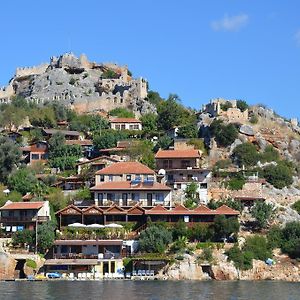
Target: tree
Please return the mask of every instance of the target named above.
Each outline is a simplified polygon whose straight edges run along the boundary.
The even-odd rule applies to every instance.
[[[111,148],[116,146],[118,141],[126,139],[128,136],[128,134],[127,133],[123,131],[107,130],[99,134],[95,135],[93,138],[93,142],[94,146],[98,149],[102,149]]]
[[[194,199],[196,198],[196,194],[198,189],[198,187],[197,183],[193,182],[189,183],[186,187],[185,192],[185,197],[188,199]]]
[[[80,190],[75,194],[74,198],[78,200],[89,200],[93,197],[91,197],[91,193],[89,189],[88,188],[84,188]]]
[[[134,118],[135,116],[133,112],[128,110],[129,109],[118,107],[120,108],[116,108],[110,111],[109,114],[112,116],[116,116],[120,118]]]
[[[28,192],[32,192],[35,188],[35,187],[38,183],[37,179],[32,172],[32,171],[27,168],[22,168],[18,170],[17,170],[10,175],[8,179],[8,187],[13,190],[15,190],[23,195],[24,195]]]
[[[218,146],[225,147],[229,146],[230,145],[234,142],[238,135],[238,131],[236,127],[232,124],[224,125],[223,121],[215,119],[211,124],[210,127],[212,135],[213,136],[214,136]]]
[[[236,244],[226,252],[226,255],[228,255],[228,259],[234,262],[235,267],[242,270],[248,270],[252,268],[253,253],[248,251],[243,251],[240,249],[239,248],[237,244]]]
[[[276,162],[280,160],[280,156],[278,151],[271,145],[267,145],[263,153],[260,154],[259,158],[261,162],[272,162],[272,161]]]
[[[146,99],[151,103],[157,107],[164,101],[164,99],[160,97],[159,93],[154,91],[150,91],[152,90],[148,91],[148,94]]]
[[[274,208],[272,204],[268,204],[264,202],[259,201],[257,202],[256,202],[251,211],[252,216],[256,219],[256,222],[259,229],[265,228],[267,224],[273,213],[273,208]]]
[[[51,221],[49,221],[38,226],[37,232],[38,238],[38,252],[43,254],[47,252],[47,250],[51,248],[54,243],[55,237],[55,223]]]
[[[239,223],[237,219],[238,218],[227,218],[223,215],[218,215],[220,216],[216,216],[214,220],[214,224],[215,238],[218,240],[223,238],[227,238],[232,234],[238,233],[239,229]]]
[[[55,212],[59,211],[60,209],[65,208],[68,204],[68,200],[64,195],[63,191],[61,189],[57,188],[50,188],[48,191],[47,199]]]
[[[15,232],[12,236],[12,244],[13,246],[17,246],[19,245],[23,247],[26,245],[33,246],[34,242],[34,232],[30,230],[26,229],[23,229],[25,230]]]
[[[152,225],[143,231],[141,233],[139,241],[140,250],[144,252],[152,253],[163,253],[166,249],[168,245],[172,242],[172,232],[164,227]]]
[[[297,211],[300,216],[300,200],[299,200],[295,202],[292,206],[293,209]]]
[[[289,166],[282,162],[281,162],[276,165],[270,165],[266,167],[265,168],[263,172],[264,176],[265,179],[276,188],[281,189],[285,187],[286,186],[290,186],[293,182],[293,177],[292,170]]]
[[[240,167],[244,166],[248,167],[249,166],[255,166],[257,163],[259,159],[259,155],[255,146],[251,143],[246,142],[237,146],[236,146],[233,152],[232,156],[234,160]]]
[[[6,137],[0,136],[0,181],[5,183],[7,180],[8,176],[13,170],[20,162],[21,157],[21,153],[18,146],[12,141],[8,138]]]
[[[291,223],[287,223],[285,227],[282,231],[283,238],[281,243],[282,245],[282,251],[286,253],[292,258],[300,258],[300,222],[289,222]]]
[[[152,150],[153,146],[152,142],[146,140],[144,141],[136,141],[133,143],[131,145],[126,151],[130,157],[131,160],[137,160],[142,163],[148,166],[149,168],[154,169],[155,167],[155,159],[154,154]]]
[[[197,122],[192,122],[179,128],[178,133],[178,137],[185,138],[197,138],[198,136],[198,129],[196,123]]]
[[[158,151],[160,149],[166,150],[169,149],[170,145],[171,145],[173,140],[167,135],[164,135],[159,138],[155,147],[155,150]]]
[[[247,105],[246,101],[242,100],[237,100],[237,108],[239,108],[243,113],[247,108],[248,110],[248,103]]]
[[[62,170],[66,170],[74,168],[77,161],[82,155],[82,150],[80,146],[81,145],[65,145],[65,141],[64,136],[60,133],[55,133],[49,140],[49,165],[52,167],[58,168]]]
[[[246,241],[243,250],[246,251],[253,253],[253,258],[256,259],[264,261],[268,258],[272,257],[272,254],[270,249],[268,245],[267,239],[263,236],[255,235],[254,236],[250,236],[246,238]]]
[[[147,113],[141,117],[142,126],[144,133],[148,134],[155,133],[157,130],[157,115],[153,113]]]
[[[175,127],[176,126],[182,126],[186,125],[186,121],[188,120],[190,116],[190,112],[179,103],[180,99],[177,95],[171,94],[167,100],[160,103],[157,109],[158,113],[158,121],[157,119],[159,129],[167,131]]]

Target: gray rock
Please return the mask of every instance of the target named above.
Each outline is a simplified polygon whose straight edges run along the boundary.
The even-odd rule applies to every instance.
[[[255,135],[254,128],[253,130],[252,126],[248,125],[242,125],[239,130],[240,132],[241,133],[249,136],[253,136]]]
[[[241,144],[243,144],[243,142],[239,139],[237,139],[231,144],[230,149],[230,155],[231,155],[233,151],[236,147],[237,146]]]

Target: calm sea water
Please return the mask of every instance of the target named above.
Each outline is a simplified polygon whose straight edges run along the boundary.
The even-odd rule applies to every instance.
[[[0,300],[20,300],[27,299],[34,300],[38,299],[45,300],[51,299],[60,300],[78,300],[82,299],[87,300],[91,299],[124,300],[195,300],[193,299],[232,300],[300,300],[300,283],[274,282],[269,281],[261,282],[220,282],[212,281],[206,282],[184,281],[125,281],[73,282],[54,281],[50,282],[0,282]]]

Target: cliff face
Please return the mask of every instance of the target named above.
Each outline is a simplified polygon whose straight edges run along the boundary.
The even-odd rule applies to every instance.
[[[127,67],[109,63],[100,63],[90,62],[83,54],[78,58],[70,52],[59,57],[52,57],[50,63],[28,68],[18,68],[15,76],[11,79],[8,87],[0,90],[0,99],[7,102],[12,96],[19,95],[37,103],[43,103],[51,101],[58,101],[73,108],[79,112],[108,111],[118,107],[123,107],[134,111],[138,115],[156,111],[154,106],[146,100],[147,94],[147,82],[144,78],[133,79]]]
[[[12,258],[7,254],[3,252],[0,252],[0,280],[14,279],[14,275],[15,269],[17,263],[15,259]]]

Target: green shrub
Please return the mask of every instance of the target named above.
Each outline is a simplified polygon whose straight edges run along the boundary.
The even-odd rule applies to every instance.
[[[292,168],[288,166],[285,162],[281,162],[276,165],[271,165],[267,166],[264,170],[264,176],[266,180],[276,188],[281,189],[287,186],[290,186],[293,182],[293,175]]]
[[[74,85],[76,83],[76,79],[73,77],[71,77],[69,81],[70,86],[71,85]]]
[[[262,236],[256,235],[246,238],[245,246],[244,244],[243,250],[246,251],[253,253],[253,258],[260,260],[265,260],[268,258],[272,257],[272,253],[270,249],[266,238]]]
[[[250,118],[249,122],[250,120],[250,123],[255,124],[259,123],[258,122],[258,118],[257,115],[253,114]]]
[[[245,166],[255,166],[257,163],[259,159],[259,155],[257,151],[256,146],[251,143],[247,142],[239,145],[235,147],[235,148],[232,155],[235,161],[240,167]]]
[[[161,226],[158,226],[152,225],[142,232],[140,236],[139,243],[141,251],[151,253],[151,252],[156,253],[163,253],[166,249],[168,245],[172,242],[172,232],[165,228]]]
[[[296,201],[292,206],[292,208],[298,212],[299,215],[300,213],[300,200]]]
[[[221,109],[224,111],[226,111],[230,108],[232,108],[232,103],[230,101],[226,101],[226,102],[220,105]]]
[[[210,247],[208,248],[204,248],[202,251],[201,258],[205,261],[211,262],[213,259],[212,249]]]
[[[235,245],[225,253],[228,255],[228,259],[234,262],[235,267],[242,270],[248,270],[252,268],[253,253],[248,251],[243,252],[245,251],[240,250],[238,246],[236,245]]]
[[[215,119],[211,124],[210,127],[212,135],[214,136],[218,146],[225,147],[226,147],[232,144],[238,136],[238,131],[236,127],[232,124],[224,125],[223,121]]]
[[[259,202],[256,202],[251,211],[252,216],[256,219],[257,227],[260,229],[265,228],[267,224],[273,213],[273,210],[274,208],[272,204],[266,204],[268,203],[257,201]]]
[[[32,269],[36,269],[37,268],[37,264],[34,260],[30,259],[26,259],[26,266],[32,268]]]
[[[238,179],[238,177],[234,177],[234,178],[229,179],[226,184],[226,187],[231,190],[241,190],[243,187],[245,183],[246,182],[244,178],[239,177]]]
[[[246,101],[242,100],[237,100],[237,108],[239,108],[243,113],[247,108],[248,110],[248,103],[247,105]]]

